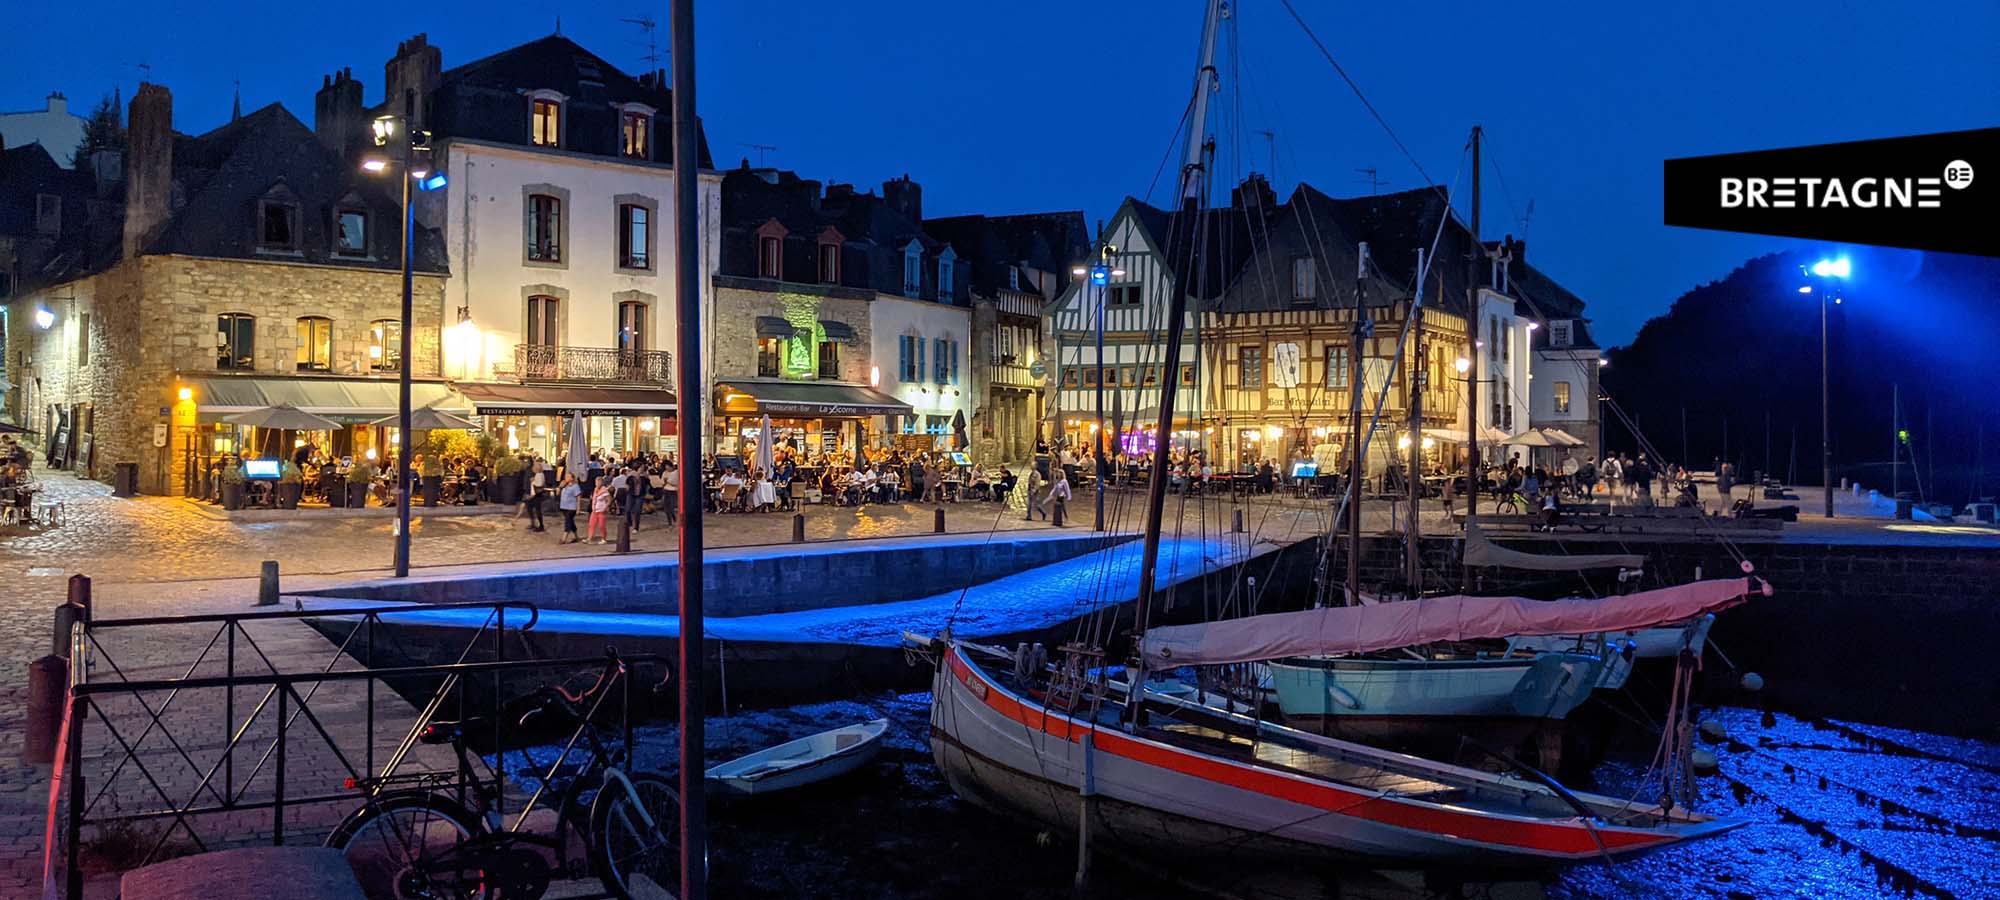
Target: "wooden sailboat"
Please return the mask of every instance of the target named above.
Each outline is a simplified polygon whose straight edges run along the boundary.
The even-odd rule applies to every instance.
[[[1199,855],[1261,856],[1311,864],[1340,860],[1406,867],[1539,869],[1588,858],[1618,858],[1726,831],[1735,825],[1695,813],[1569,791],[1529,769],[1520,777],[1477,771],[1296,730],[1198,703],[1114,688],[1096,647],[1066,646],[1056,667],[1044,665],[1040,653],[1012,652],[956,640],[948,633],[935,639],[905,637],[935,663],[931,717],[933,757],[953,790],[971,802],[1047,825],[1076,829],[1084,848],[1107,839],[1127,848]],[[1365,653],[1438,641],[1604,630],[1621,621],[1596,608],[1504,598],[1436,598],[1253,616],[1203,625],[1149,629],[1167,478],[1167,453],[1159,452],[1149,485],[1135,625],[1140,647],[1127,684],[1146,685],[1148,670],[1267,661],[1293,656]],[[1205,195],[1206,104],[1216,76],[1212,61],[1222,0],[1208,0],[1191,115],[1193,131],[1182,169],[1182,219],[1198,217]],[[1645,615],[1692,616],[1742,601],[1757,588],[1747,580],[1687,585],[1641,601]],[[1164,371],[1178,371],[1188,291],[1171,290]],[[1171,434],[1177,390],[1161,390],[1159,434]],[[1175,284],[1188,285],[1194,268],[1191,257],[1181,261]]]

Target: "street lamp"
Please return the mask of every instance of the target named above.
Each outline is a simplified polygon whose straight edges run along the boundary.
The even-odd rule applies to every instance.
[[[1824,515],[1830,519],[1834,517],[1833,489],[1833,465],[1830,438],[1830,377],[1828,327],[1828,306],[1840,303],[1837,285],[1830,282],[1847,279],[1852,271],[1849,259],[1845,256],[1831,259],[1821,259],[1808,268],[1802,265],[1801,271],[1829,282],[1818,292],[1821,317],[1822,347],[1822,444]],[[1801,294],[1814,294],[1813,285],[1805,285],[1800,288]]]
[[[406,578],[409,573],[412,441],[403,437],[411,432],[413,339],[413,236],[412,185],[426,191],[444,188],[445,179],[442,173],[433,173],[427,165],[414,160],[416,151],[429,151],[429,133],[416,131],[413,126],[416,98],[414,90],[405,89],[403,114],[379,116],[371,124],[375,145],[383,148],[396,141],[401,169],[402,239],[402,275],[397,452],[398,492],[398,523],[394,556],[394,576]],[[373,174],[384,174],[392,168],[392,161],[384,156],[372,154],[361,163],[361,169]]]
[[[1073,267],[1072,274],[1078,277],[1087,277],[1087,286],[1096,288],[1098,298],[1095,329],[1095,365],[1098,369],[1096,396],[1097,423],[1093,426],[1096,447],[1095,530],[1102,531],[1106,529],[1104,513],[1104,494],[1108,460],[1107,442],[1117,440],[1108,434],[1105,419],[1104,338],[1104,321],[1109,282],[1113,277],[1122,278],[1127,273],[1122,268],[1114,266],[1111,261],[1117,249],[1114,245],[1103,244],[1098,251],[1098,261],[1087,269],[1082,266]]]

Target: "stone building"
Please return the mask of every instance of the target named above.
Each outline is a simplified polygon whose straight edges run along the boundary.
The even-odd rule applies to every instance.
[[[421,196],[419,220],[442,230],[452,265],[437,313],[445,323],[444,373],[454,380],[492,433],[553,458],[562,454],[572,413],[584,412],[589,445],[612,450],[664,449],[673,424],[671,348],[676,338],[672,93],[662,71],[631,76],[564,36],[554,34],[446,69],[442,51],[421,34],[401,42],[385,65],[382,104],[364,108],[362,83],[348,69],[326,76],[316,98],[315,129],[326,144],[354,158],[373,151],[369,123],[380,114],[402,114],[406,93],[413,98],[418,127],[431,133],[434,163],[448,176],[444,188]],[[697,151],[702,228],[701,284],[707,285],[715,268],[720,176],[711,171],[705,139]]]
[[[776,440],[845,460],[863,448],[942,449],[954,444],[954,423],[972,412],[967,358],[971,338],[969,281],[955,250],[922,229],[921,186],[905,177],[885,183],[880,197],[845,184],[822,185],[789,172],[748,167],[727,171],[722,182],[722,235],[709,354],[714,363],[714,449],[725,453],[743,450],[760,437],[763,415],[771,416]]]
[[[355,456],[386,445],[382,431],[362,424],[394,411],[400,356],[400,205],[387,191],[316,140],[312,131],[275,104],[195,137],[174,132],[169,90],[146,83],[130,102],[128,156],[105,150],[69,178],[42,171],[33,190],[60,197],[61,222],[12,249],[19,282],[8,304],[6,373],[18,388],[8,396],[8,413],[37,432],[49,462],[108,480],[116,462],[137,464],[140,491],[180,493],[216,458],[244,452],[289,455],[271,439],[223,421],[233,413],[285,401],[343,423],[338,431],[314,437]],[[439,374],[439,316],[444,267],[438,236],[427,229],[417,235],[413,375],[420,377],[418,403],[446,398]],[[0,183],[37,166],[7,155]]]
[[[1071,268],[1088,253],[1089,238],[1082,212],[1064,212],[995,216],[975,215],[925,219],[924,230],[949,243],[970,266],[972,307],[971,382],[974,404],[971,433],[973,456],[982,462],[1017,462],[1030,458],[1046,412],[1043,390],[1052,371],[1040,354],[1043,341],[1043,310],[1069,282]]]

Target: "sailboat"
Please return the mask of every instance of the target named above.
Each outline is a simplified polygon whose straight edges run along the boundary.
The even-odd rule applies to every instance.
[[[1197,855],[1261,856],[1297,862],[1359,861],[1392,866],[1536,870],[1592,858],[1618,858],[1724,832],[1737,824],[1690,811],[1575,792],[1523,765],[1512,775],[1479,771],[1319,735],[1147,691],[1147,672],[1190,666],[1248,663],[1301,656],[1368,653],[1441,641],[1601,631],[1706,614],[1768,591],[1753,579],[1700,582],[1629,597],[1621,606],[1453,596],[1259,615],[1197,625],[1149,628],[1167,483],[1167,452],[1156,452],[1148,492],[1134,631],[1138,650],[1122,691],[1107,676],[1103,648],[1071,643],[1051,667],[1036,646],[1010,651],[959,640],[947,631],[933,639],[908,634],[905,641],[935,664],[931,717],[933,758],[954,792],[974,803],[1039,823],[1077,830],[1085,859],[1093,841],[1111,841],[1127,849]],[[1223,0],[1207,0],[1181,183],[1182,220],[1198,216],[1205,201],[1207,102],[1216,79],[1213,57]],[[1164,372],[1178,372],[1188,291],[1170,290]],[[1161,390],[1158,433],[1171,434],[1177,390]],[[1178,263],[1175,285],[1188,285],[1195,270],[1191,252]]]
[[[1529,571],[1581,573],[1602,570],[1616,570],[1621,582],[1640,573],[1646,560],[1640,554],[1539,554],[1502,547],[1495,543],[1475,524],[1469,524],[1465,531],[1463,559],[1468,567],[1491,567]],[[1612,641],[1630,647],[1635,659],[1667,659],[1676,657],[1685,650],[1700,656],[1713,621],[1713,616],[1704,616],[1685,622],[1666,623],[1602,636]],[[1574,647],[1595,639],[1594,635],[1559,636],[1522,638],[1515,645],[1529,650],[1555,651]]]

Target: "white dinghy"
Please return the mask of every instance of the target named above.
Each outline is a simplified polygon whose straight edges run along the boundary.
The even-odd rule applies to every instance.
[[[761,795],[809,785],[853,772],[871,760],[878,753],[889,722],[883,718],[826,731],[755,752],[707,769],[706,777],[711,790],[737,795]]]

